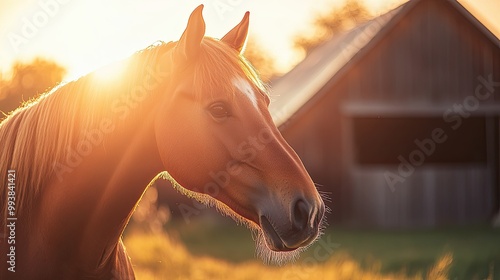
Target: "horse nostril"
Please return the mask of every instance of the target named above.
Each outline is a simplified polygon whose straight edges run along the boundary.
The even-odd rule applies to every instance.
[[[305,202],[301,199],[300,199],[296,201],[296,202],[293,209],[292,226],[293,224],[294,229],[302,230],[306,228],[308,224],[309,216],[309,208]]]

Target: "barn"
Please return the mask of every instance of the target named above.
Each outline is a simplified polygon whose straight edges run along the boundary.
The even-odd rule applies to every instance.
[[[500,40],[456,0],[413,0],[334,38],[311,51],[306,58],[288,73],[273,83],[273,101],[270,108],[274,119],[285,138],[297,152],[320,189],[330,193],[332,211],[330,223],[355,227],[404,228],[473,225],[490,223],[499,209],[500,195],[499,177],[500,137]]]

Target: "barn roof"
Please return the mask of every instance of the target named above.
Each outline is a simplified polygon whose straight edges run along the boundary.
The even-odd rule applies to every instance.
[[[305,59],[285,75],[274,82],[272,86],[273,92],[273,101],[270,106],[270,111],[277,126],[281,126],[295,114],[309,101],[314,97],[327,82],[339,79],[349,66],[367,52],[411,10],[425,0],[412,0],[388,12],[336,36],[332,39],[314,49]],[[455,0],[445,0],[465,17],[491,41],[500,48],[500,41],[479,21],[460,4]]]

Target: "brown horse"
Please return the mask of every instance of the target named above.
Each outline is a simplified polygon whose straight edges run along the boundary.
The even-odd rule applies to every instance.
[[[248,32],[248,12],[241,22],[220,40],[204,37],[205,27],[201,5],[191,14],[187,28],[177,43],[158,43],[111,67],[121,69],[111,83],[98,77],[110,69],[98,70],[75,81],[62,85],[12,113],[0,125],[0,197],[2,212],[1,279],[134,279],[132,267],[121,240],[122,233],[139,200],[149,184],[160,176],[167,177],[184,193],[212,205],[258,232],[261,256],[268,261],[278,261],[289,258],[318,238],[325,207],[310,177],[296,154],[283,138],[275,126],[268,111],[269,99],[264,86],[253,69],[241,54]]]

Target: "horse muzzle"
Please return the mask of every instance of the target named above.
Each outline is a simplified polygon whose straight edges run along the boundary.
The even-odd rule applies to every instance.
[[[291,205],[288,215],[280,215],[279,211],[269,211],[265,214],[259,215],[259,223],[264,235],[268,248],[274,251],[292,251],[309,245],[319,236],[321,222],[323,218],[325,210],[325,206],[322,200],[320,199],[311,203],[304,199],[297,199]]]

